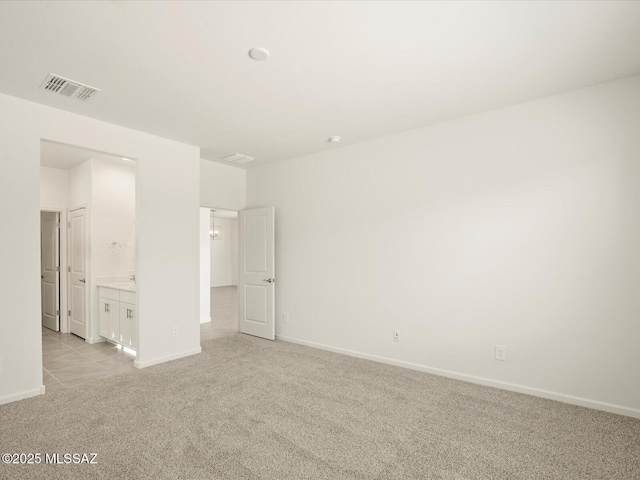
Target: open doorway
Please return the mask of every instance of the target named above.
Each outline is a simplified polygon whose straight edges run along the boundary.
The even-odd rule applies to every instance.
[[[137,339],[137,323],[135,269],[136,259],[135,210],[135,162],[126,158],[68,145],[42,140],[41,146],[40,192],[41,216],[42,338],[43,378],[47,391],[68,387],[133,369]]]
[[[224,209],[201,209],[201,237],[203,245],[201,245],[201,275],[203,302],[206,302],[208,297],[209,316],[201,314],[201,340],[213,339],[235,334],[239,331],[238,312],[238,212]],[[205,312],[208,305],[204,304],[201,309]]]

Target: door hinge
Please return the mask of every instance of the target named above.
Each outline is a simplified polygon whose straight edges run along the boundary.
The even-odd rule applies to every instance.
[[[71,270],[71,268],[69,265],[68,267],[68,271],[70,274]]]
[[[61,226],[61,224],[60,223],[56,223],[56,228],[60,228]]]
[[[56,266],[56,272],[60,272],[60,266]]]
[[[70,318],[71,314],[71,310],[68,310],[68,315]]]
[[[56,312],[56,316],[60,316],[60,310],[57,310]]]
[[[71,228],[71,223],[69,220],[67,227],[68,225],[68,228]]]

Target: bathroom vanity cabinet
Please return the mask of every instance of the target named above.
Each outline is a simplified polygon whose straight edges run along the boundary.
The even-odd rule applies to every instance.
[[[99,286],[100,335],[115,343],[134,350],[137,350],[137,341],[136,334],[137,330],[136,293],[128,289],[122,289],[111,287]]]

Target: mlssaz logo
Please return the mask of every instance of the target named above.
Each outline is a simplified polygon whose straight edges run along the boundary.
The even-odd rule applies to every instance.
[[[45,454],[45,464],[97,464],[97,453],[66,453],[62,454],[56,453],[50,454]]]

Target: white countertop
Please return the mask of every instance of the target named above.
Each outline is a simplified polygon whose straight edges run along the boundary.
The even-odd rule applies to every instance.
[[[115,283],[105,282],[98,282],[97,285],[98,287],[102,287],[131,292],[136,293],[136,284],[132,282],[119,282]]]

